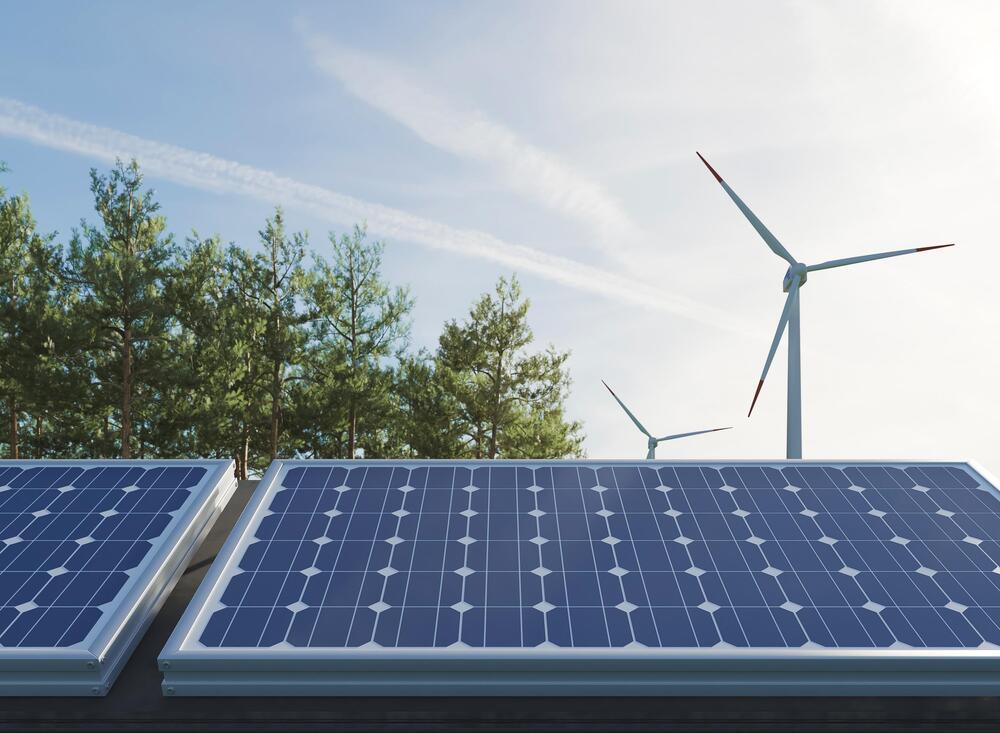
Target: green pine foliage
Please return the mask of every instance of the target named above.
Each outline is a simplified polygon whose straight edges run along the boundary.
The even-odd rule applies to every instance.
[[[445,325],[438,352],[438,370],[443,372],[458,405],[458,417],[465,454],[475,458],[550,458],[582,454],[581,425],[564,419],[563,406],[571,381],[565,365],[570,353],[556,351],[551,345],[544,351],[530,353],[527,348],[533,343],[533,334],[526,320],[531,301],[523,297],[518,280],[501,277],[493,293],[484,294],[474,306],[464,322],[451,321]]]
[[[26,194],[0,193],[0,454],[14,458],[61,457],[232,457],[239,479],[259,474],[274,457],[367,458],[538,458],[582,455],[582,426],[566,417],[564,405],[569,392],[568,352],[534,349],[528,318],[530,305],[515,278],[500,278],[494,291],[481,296],[463,321],[446,322],[435,352],[410,349],[410,325],[415,303],[407,288],[389,283],[382,274],[384,244],[369,239],[363,226],[329,240],[322,252],[310,252],[306,234],[287,231],[284,213],[276,208],[251,248],[194,233],[177,245],[137,162],[118,162],[109,172],[89,174],[96,218],[74,230],[65,246],[37,228]]]

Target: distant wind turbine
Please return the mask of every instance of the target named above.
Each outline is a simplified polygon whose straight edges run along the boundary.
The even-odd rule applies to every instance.
[[[653,436],[641,423],[604,380],[601,381],[631,420],[642,433],[647,436],[647,453],[646,458],[650,460],[655,458],[655,453],[657,445],[661,442],[729,429],[732,426],[670,435],[658,438]]]
[[[790,459],[802,458],[801,415],[800,309],[798,292],[806,282],[808,273],[892,257],[954,246],[949,244],[927,246],[826,261],[815,265],[807,265],[797,261],[736,194],[700,153],[696,153],[701,160],[768,246],[775,254],[788,262],[789,266],[783,280],[783,292],[788,293],[779,321],[748,415],[750,416],[786,327],[789,333],[788,346],[786,457]]]

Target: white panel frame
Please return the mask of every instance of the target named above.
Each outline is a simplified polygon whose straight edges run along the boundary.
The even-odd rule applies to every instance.
[[[438,464],[476,468],[502,465],[542,467],[560,463],[554,460],[293,460],[273,461],[157,660],[164,675],[163,692],[166,696],[315,695],[659,695],[991,695],[1000,693],[1000,649],[948,648],[879,649],[863,648],[503,648],[381,648],[205,647],[197,640],[213,612],[222,607],[218,601],[287,471],[296,467],[361,467],[385,465],[415,468]],[[621,466],[788,467],[818,465],[841,468],[851,466],[949,466],[968,470],[999,500],[998,483],[976,462],[956,460],[655,460],[564,460],[563,464],[593,468]]]
[[[232,460],[175,459],[167,460],[88,459],[84,460],[0,460],[0,468],[65,467],[125,466],[145,469],[183,465],[208,469],[201,481],[189,489],[190,495],[160,537],[151,540],[152,549],[130,574],[130,578],[112,601],[113,610],[103,615],[82,641],[69,647],[0,647],[0,696],[101,696],[105,695],[168,596],[237,487]]]

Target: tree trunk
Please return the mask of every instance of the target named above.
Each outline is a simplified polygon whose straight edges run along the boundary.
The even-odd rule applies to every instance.
[[[270,459],[273,460],[277,459],[280,424],[282,363],[277,355],[273,363],[272,388]],[[278,265],[278,240],[272,235],[271,242],[272,292],[272,311],[274,319],[273,338],[280,339],[281,328]]]
[[[42,441],[43,439],[43,420],[41,416],[36,416],[35,421],[35,435],[36,447],[35,452],[36,458],[43,458],[43,453]]]
[[[111,452],[110,450],[106,450],[112,445],[111,431],[110,426],[110,416],[106,413],[104,417],[103,442],[104,444],[101,450],[102,457]]]
[[[504,352],[502,348],[498,353],[495,375],[496,385],[495,391],[494,412],[490,433],[489,454],[489,459],[496,459],[497,448],[498,426],[500,418],[502,391],[502,380],[503,358]],[[501,310],[501,315],[503,314],[503,310]]]
[[[15,400],[11,397],[8,401],[10,416],[10,458],[15,460],[20,458],[19,451],[18,408]]]
[[[132,332],[131,325],[126,325],[123,334],[122,384],[122,414],[121,437],[121,457],[127,459],[131,457],[131,443],[132,425],[131,405],[132,399]]]
[[[240,444],[238,448],[237,464],[238,480],[246,480],[248,472],[249,448],[250,432],[249,425],[249,421],[245,414],[240,425]],[[252,360],[250,351],[244,352],[244,362],[247,386],[251,383],[251,374]],[[247,387],[248,392],[251,388]]]
[[[279,362],[275,361],[273,367],[272,399],[271,412],[270,458],[270,460],[276,460],[278,453],[278,446],[280,426],[280,411],[281,407],[280,402],[280,374],[281,366]]]
[[[349,397],[348,453],[348,458],[353,460],[356,456],[356,433],[357,411],[353,391],[357,376],[357,357],[356,353],[357,345],[357,287],[353,259],[350,267],[351,289],[351,301],[350,305],[351,317],[351,340],[350,344],[351,358],[351,365],[352,391]]]
[[[244,423],[241,439],[240,452],[238,459],[239,480],[247,480],[248,474],[249,448],[250,437],[248,424]]]
[[[356,411],[352,399],[349,409],[348,442],[348,459],[355,459],[356,445]]]

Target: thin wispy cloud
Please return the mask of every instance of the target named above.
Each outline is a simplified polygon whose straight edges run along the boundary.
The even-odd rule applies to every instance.
[[[183,185],[218,193],[245,195],[264,202],[302,209],[333,225],[348,226],[364,221],[374,235],[501,264],[504,268],[526,273],[579,290],[621,302],[677,315],[723,329],[745,334],[744,325],[729,315],[685,297],[662,292],[652,287],[564,257],[552,255],[526,246],[510,243],[482,231],[456,228],[389,207],[365,201],[252,166],[57,115],[13,99],[0,97],[0,134],[109,163],[118,158],[137,158],[149,174]]]
[[[430,145],[455,155],[488,165],[513,190],[595,231],[597,235],[593,245],[617,257],[643,237],[642,233],[618,201],[600,184],[549,152],[529,143],[504,125],[426,85],[406,71],[383,59],[339,44],[326,37],[311,32],[299,23],[299,30],[317,67],[338,81],[347,91],[406,127]]]

